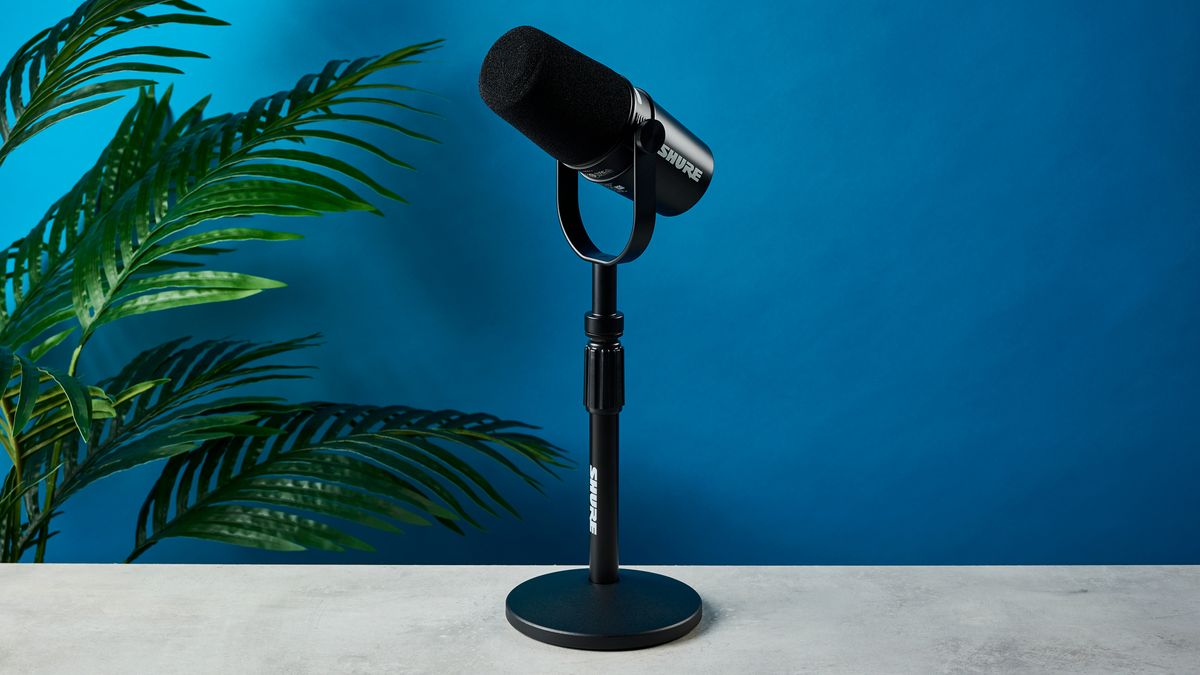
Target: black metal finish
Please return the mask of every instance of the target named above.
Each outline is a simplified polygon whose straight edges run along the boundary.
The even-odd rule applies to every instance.
[[[702,601],[698,594],[686,584],[666,576],[637,570],[624,570],[620,583],[596,584],[589,582],[586,570],[574,569],[544,575],[528,580],[511,591],[506,601],[506,618],[518,631],[536,640],[563,647],[592,650],[631,650],[655,646],[680,638],[692,630],[701,621]]]
[[[585,317],[585,333],[589,339],[585,351],[584,404],[590,415],[589,520],[590,541],[589,568],[591,582],[598,584],[609,584],[618,581],[619,414],[624,404],[624,352],[619,340],[623,332],[623,315],[616,309],[616,265],[593,264],[593,308]]]
[[[703,196],[712,180],[714,161],[712,153],[706,144],[693,134],[645,92],[630,85],[630,128],[644,128],[644,123],[649,120],[657,121],[662,128],[661,137],[645,145],[655,156],[656,188],[652,205],[659,215],[670,216],[679,215],[692,207]],[[624,196],[635,200],[635,183],[632,174],[635,153],[628,143],[620,142],[599,158],[582,164],[569,166],[590,181],[604,186]]]
[[[631,146],[635,155],[631,179],[634,198],[634,212],[633,225],[629,239],[622,251],[614,255],[600,251],[588,234],[579,211],[578,188],[578,171],[560,162],[557,169],[557,208],[561,227],[568,242],[577,255],[586,261],[602,265],[614,265],[633,261],[644,252],[652,237],[655,223],[656,157],[653,145],[643,145],[643,141],[649,143],[662,137],[661,123],[650,119],[635,129]]]
[[[585,314],[584,327],[588,340],[585,351],[584,404],[590,416],[589,513],[589,568],[548,574],[525,582],[511,592],[505,606],[509,622],[524,634],[550,644],[582,649],[616,650],[649,647],[681,637],[699,623],[703,607],[699,596],[687,585],[664,576],[633,570],[620,571],[618,542],[619,488],[619,414],[624,404],[624,352],[620,341],[624,328],[624,317],[617,307],[617,265],[637,258],[649,243],[655,223],[655,147],[662,144],[662,125],[654,120],[646,120],[634,131],[631,145],[634,155],[634,224],[628,243],[620,253],[613,255],[598,250],[585,230],[578,208],[578,180],[573,169],[558,163],[558,215],[566,238],[579,257],[593,264],[592,310]]]

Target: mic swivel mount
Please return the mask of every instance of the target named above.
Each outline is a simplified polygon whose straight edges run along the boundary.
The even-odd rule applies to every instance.
[[[646,250],[652,237],[656,219],[656,156],[665,139],[665,127],[657,119],[647,119],[633,129],[634,162],[632,166],[634,214],[631,232],[624,248],[615,255],[600,251],[588,234],[579,209],[578,186],[578,171],[559,161],[557,171],[557,211],[562,230],[570,246],[581,259],[600,266],[613,266],[634,261]]]

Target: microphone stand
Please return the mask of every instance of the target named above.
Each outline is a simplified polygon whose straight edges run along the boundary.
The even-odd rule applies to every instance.
[[[584,403],[590,417],[589,518],[590,544],[588,568],[556,572],[531,579],[512,589],[506,601],[506,618],[520,632],[539,641],[570,648],[598,650],[631,650],[658,645],[686,635],[701,621],[702,603],[698,594],[686,584],[666,576],[618,567],[619,414],[624,404],[623,314],[617,310],[617,265],[630,262],[642,254],[651,240],[655,221],[657,151],[666,135],[661,122],[647,119],[633,131],[634,215],[632,231],[624,249],[614,256],[600,251],[586,232],[578,207],[578,171],[560,162],[557,168],[557,204],[560,223],[569,244],[578,256],[592,265],[592,310],[585,315],[584,330],[586,337]]]

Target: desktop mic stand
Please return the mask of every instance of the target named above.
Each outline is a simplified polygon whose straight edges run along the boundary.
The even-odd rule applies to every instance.
[[[570,569],[530,579],[511,591],[506,602],[506,617],[518,631],[537,640],[562,647],[596,650],[626,650],[650,647],[682,637],[699,623],[702,611],[701,598],[690,586],[669,577],[636,570],[618,569],[618,418],[624,403],[624,354],[619,339],[623,332],[623,315],[616,309],[616,266],[636,259],[649,244],[655,223],[656,182],[656,154],[664,139],[663,124],[651,119],[640,124],[633,132],[634,167],[634,219],[631,235],[624,249],[617,256],[601,252],[588,236],[579,212],[577,171],[559,162],[557,170],[557,207],[562,230],[575,253],[593,266],[592,310],[585,315],[586,348],[584,402],[590,416],[590,552],[588,569]]]

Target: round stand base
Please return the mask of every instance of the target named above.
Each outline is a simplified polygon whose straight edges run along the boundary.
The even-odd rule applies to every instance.
[[[670,577],[631,569],[621,569],[618,582],[610,584],[591,584],[587,569],[572,569],[540,576],[524,582],[511,591],[506,602],[506,618],[520,632],[539,641],[568,648],[594,650],[633,650],[659,645],[686,635],[700,622],[702,611],[701,598],[691,587]]]

